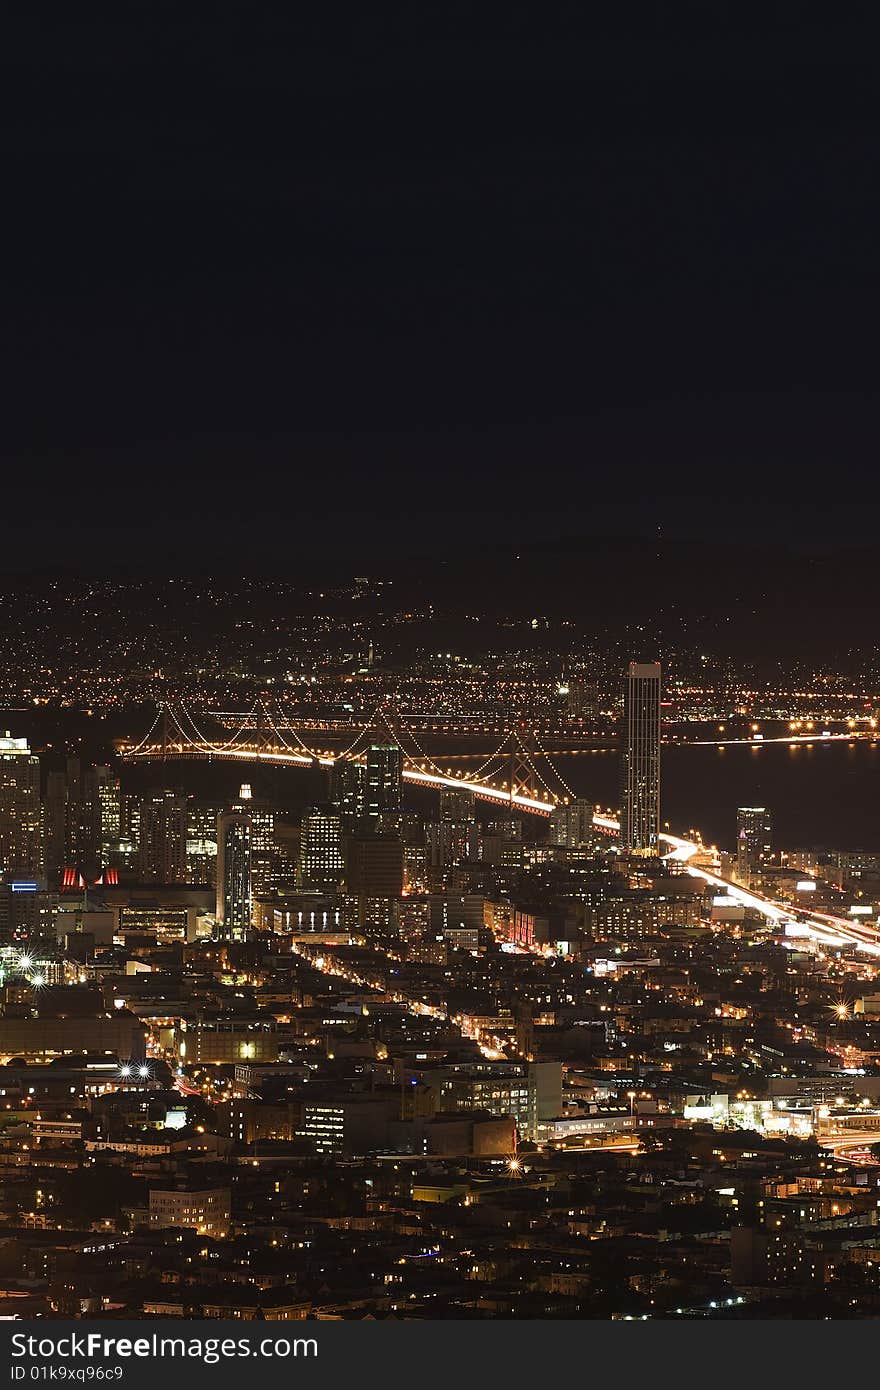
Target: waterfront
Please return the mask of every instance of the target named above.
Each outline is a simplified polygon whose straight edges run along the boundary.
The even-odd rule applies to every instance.
[[[662,754],[663,816],[675,834],[698,828],[706,840],[725,848],[733,845],[736,806],[765,805],[773,811],[776,842],[781,848],[826,847],[880,851],[878,792],[880,785],[880,745],[866,740],[827,742],[818,739],[810,744],[762,743],[715,745],[665,743]],[[15,733],[31,737],[37,747],[76,748],[96,760],[114,760],[109,740],[118,733],[136,731],[147,717],[144,711],[128,712],[125,717],[98,721],[74,712],[7,710],[3,717]],[[232,796],[244,777],[241,765],[171,762],[163,772],[158,766],[122,768],[124,786],[143,790],[161,780],[206,797]],[[616,748],[553,752],[553,761],[572,790],[605,806],[616,806],[618,798],[619,756]],[[255,793],[267,795],[294,809],[326,796],[325,776],[313,770],[261,766],[248,769]],[[483,764],[490,749],[459,744],[459,752],[424,739],[423,745],[439,764],[462,776]]]
[[[706,840],[727,848],[734,844],[736,806],[765,805],[773,812],[776,843],[786,849],[807,846],[880,850],[880,817],[878,813],[878,782],[880,778],[880,747],[866,742],[826,744],[807,745],[731,745],[719,747],[666,746],[662,756],[663,815],[675,832],[698,827]],[[615,801],[617,784],[616,757],[611,753],[560,758],[561,771],[573,788],[600,801]]]
[[[765,805],[773,811],[776,842],[781,848],[826,847],[880,851],[880,815],[877,808],[880,785],[880,747],[875,743],[817,743],[807,745],[761,744],[717,746],[665,745],[662,755],[663,816],[675,834],[697,827],[706,841],[730,848],[734,843],[736,807],[740,805]],[[614,749],[554,754],[554,763],[573,790],[603,805],[615,805],[618,797],[618,754]],[[454,759],[456,772],[463,772],[473,760],[463,757]]]

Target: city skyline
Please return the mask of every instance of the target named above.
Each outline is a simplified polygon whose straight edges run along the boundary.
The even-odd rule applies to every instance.
[[[314,680],[280,700],[258,697],[249,713],[174,700],[138,740],[114,740],[109,764],[95,763],[80,738],[32,749],[20,734],[0,741],[0,983],[0,1045],[8,1115],[0,1108],[0,1150],[27,1158],[40,1186],[7,1191],[3,1214],[30,1261],[47,1229],[61,1249],[83,1240],[58,1175],[86,1194],[127,1275],[80,1260],[72,1287],[80,1301],[111,1283],[130,1317],[462,1316],[557,1318],[767,1317],[792,1307],[832,1318],[873,1295],[856,1273],[876,1248],[872,1213],[880,1148],[876,967],[880,949],[880,850],[779,847],[767,806],[729,800],[726,844],[661,826],[659,759],[665,755],[767,758],[775,746],[875,757],[877,717],[849,694],[833,713],[808,701],[753,718],[754,703],[719,714],[718,693],[690,686],[684,698],[658,662],[630,661],[593,681],[570,660],[567,674],[505,683],[479,715],[419,713],[416,692],[437,683],[422,670],[384,672],[372,641],[358,668],[368,689],[391,677],[409,694],[357,713],[350,675],[346,705],[316,718]],[[345,1236],[328,1268],[315,1269],[299,1223],[329,1219],[339,1182],[381,1269],[392,1256],[370,1215],[391,1201],[443,1255],[442,1275],[411,1279],[397,1246],[381,1291],[359,1264],[360,1237]],[[562,1220],[550,1214],[551,1250],[521,1259],[513,1292],[493,1262],[516,1260],[534,1196],[563,1182]],[[576,793],[568,780],[589,751],[621,763],[622,811]],[[210,1284],[246,1231],[251,1260],[272,1254],[280,1277],[264,1291]],[[194,1239],[202,1244],[185,1258],[196,1277],[188,1303],[156,1289],[138,1250],[161,1262]],[[644,1233],[645,1213],[628,1209],[629,1173],[657,1166],[650,1184],[665,1204],[663,1240]],[[478,1213],[455,1235],[455,1213],[501,1200],[512,1235],[500,1253],[493,1217],[489,1263],[470,1265],[485,1239]],[[37,1278],[18,1294],[42,1315],[70,1312],[70,1287]],[[700,1211],[665,1174],[685,1162],[707,1187]],[[510,687],[544,694],[544,713],[512,719]],[[794,1203],[755,1201],[749,1175],[757,1164],[765,1192],[794,1189]],[[98,753],[96,711],[67,712]],[[226,793],[207,797],[200,768],[224,772]],[[713,1230],[713,1259],[701,1263],[702,1229]],[[273,766],[284,779],[268,796],[262,782]],[[650,1268],[652,1296],[632,1280]],[[325,702],[339,676],[317,682]],[[641,1232],[634,1265],[627,1232]],[[63,711],[41,708],[47,729]]]

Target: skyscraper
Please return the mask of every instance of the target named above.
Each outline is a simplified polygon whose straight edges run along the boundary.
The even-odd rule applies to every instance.
[[[592,847],[596,834],[593,824],[595,809],[594,804],[583,798],[576,798],[571,802],[555,808],[550,815],[550,844],[557,846],[580,850]]]
[[[39,758],[31,753],[26,738],[15,738],[7,731],[0,739],[0,879],[18,876],[33,878],[41,878],[44,868]]]
[[[121,798],[120,778],[107,765],[99,765],[89,770],[87,781],[89,814],[92,825],[90,851],[101,869],[109,865],[111,854],[117,849],[120,836]]]
[[[624,714],[620,820],[620,840],[623,851],[649,855],[658,854],[660,822],[660,719],[661,667],[659,663],[630,662],[624,688]]]
[[[347,893],[374,898],[399,898],[403,891],[403,844],[398,836],[369,834],[351,837],[346,844],[345,885]]]
[[[310,808],[304,815],[301,824],[300,855],[298,878],[298,886],[306,890],[332,891],[336,889],[344,877],[345,865],[343,846],[342,816],[338,808],[332,804]]]
[[[94,827],[86,810],[81,762],[79,758],[71,755],[66,757],[63,768],[53,768],[47,773],[44,803],[44,829],[46,870],[51,885],[60,880],[63,867],[85,865],[94,837]]]
[[[400,836],[385,834],[366,834],[350,837],[346,842],[345,891],[343,902],[343,920],[348,928],[384,930],[392,929],[403,893],[404,879],[404,847]]]
[[[141,805],[140,798],[134,793],[123,791],[120,804],[120,841],[116,859],[121,866],[133,867],[139,863],[140,853],[140,827]]]
[[[475,793],[463,788],[447,787],[440,790],[440,821],[444,823],[475,822]]]
[[[278,854],[276,839],[276,813],[274,807],[263,801],[256,801],[250,794],[250,788],[246,785],[241,788],[240,800],[246,802],[251,826],[251,874],[253,895],[260,895],[270,892],[273,885],[273,874]]]
[[[565,697],[565,712],[572,720],[594,719],[598,712],[599,702],[598,686],[593,682],[577,678],[564,682],[559,688],[559,694]]]
[[[439,821],[430,824],[428,828],[428,839],[432,866],[449,866],[477,855],[477,827],[474,793],[463,789],[445,787],[440,794],[440,806]]]
[[[216,888],[217,848],[217,823],[221,808],[213,804],[189,800],[187,807],[187,880],[191,883],[204,883]]]
[[[738,807],[737,812],[737,875],[745,881],[760,868],[772,851],[772,817],[770,811],[763,807]]]
[[[251,925],[252,913],[251,856],[252,827],[250,815],[244,803],[239,802],[231,810],[220,813],[217,823],[216,915],[221,928],[221,935],[228,939],[243,939]]]
[[[185,799],[181,793],[166,789],[158,789],[151,792],[142,800],[140,808],[139,867],[141,877],[146,881],[156,881],[167,884],[186,882],[187,807]]]
[[[63,869],[67,862],[67,817],[68,795],[67,779],[64,772],[56,770],[48,773],[46,780],[46,791],[44,801],[44,848],[46,873],[50,886],[55,886],[60,880]]]
[[[364,814],[366,775],[366,768],[364,764],[340,757],[336,761],[330,773],[330,802],[337,807],[341,815],[343,832],[351,834]]]
[[[401,807],[403,756],[401,749],[393,744],[373,744],[368,748],[366,766],[365,816],[372,821],[377,821],[380,817],[399,814]]]

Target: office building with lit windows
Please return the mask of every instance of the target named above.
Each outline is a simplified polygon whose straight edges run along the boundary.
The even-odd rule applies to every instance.
[[[39,758],[31,752],[26,738],[14,738],[7,732],[0,739],[0,878],[24,877],[41,878],[44,868]]]
[[[532,1140],[537,1138],[539,1121],[553,1118],[562,1114],[562,1068],[559,1062],[516,1062],[505,1061],[453,1065],[435,1071],[429,1079],[438,1086],[438,1108],[440,1112],[469,1111],[485,1111],[496,1117],[511,1115],[514,1119],[521,1138]]]
[[[336,761],[330,773],[330,789],[329,800],[338,809],[342,819],[343,833],[351,833],[357,826],[364,814],[366,778],[366,768],[363,763],[357,763],[340,756]]]
[[[141,800],[139,827],[139,863],[141,880],[166,884],[186,882],[187,815],[186,800],[182,794],[168,789],[156,789]]]
[[[217,847],[217,823],[221,808],[214,804],[190,801],[187,807],[187,840],[186,844],[187,878],[190,883],[204,883],[216,887]]]
[[[583,798],[577,798],[570,802],[555,808],[550,815],[550,843],[555,846],[573,849],[587,849],[593,845],[596,834],[593,824],[595,809],[593,803]]]
[[[398,1094],[393,1097],[347,1094],[325,1095],[304,1101],[301,1125],[297,1132],[298,1137],[309,1140],[319,1155],[365,1153],[385,1147],[388,1143],[389,1125],[399,1118],[401,1102]]]
[[[737,839],[736,843],[737,863],[737,875],[744,880],[748,880],[749,876],[757,872],[769,857],[772,851],[772,815],[766,807],[738,807],[737,812]]]
[[[231,1222],[231,1190],[227,1188],[162,1188],[154,1187],[149,1190],[149,1224],[151,1229],[191,1229],[202,1235],[221,1240],[229,1235]]]
[[[120,837],[121,803],[121,780],[107,765],[99,765],[90,769],[85,779],[86,801],[89,831],[88,836],[94,867],[102,869],[110,864],[111,858],[117,849]]]
[[[300,856],[298,876],[298,887],[305,890],[329,891],[337,887],[344,877],[345,867],[343,844],[342,815],[338,808],[332,805],[311,807],[304,815],[301,823]]]

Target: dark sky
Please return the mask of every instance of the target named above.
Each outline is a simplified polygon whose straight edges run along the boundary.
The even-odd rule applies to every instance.
[[[828,9],[768,3],[751,29],[733,3],[503,6],[409,2],[392,5],[200,6],[126,3],[100,16],[74,7],[54,26],[36,7],[6,24],[0,64],[6,248],[2,320],[7,343],[2,438],[5,564],[252,566],[336,555],[340,567],[387,568],[395,549],[448,555],[492,537],[697,533],[830,546],[873,539],[877,509],[856,480],[878,460],[878,76],[869,5]]]

